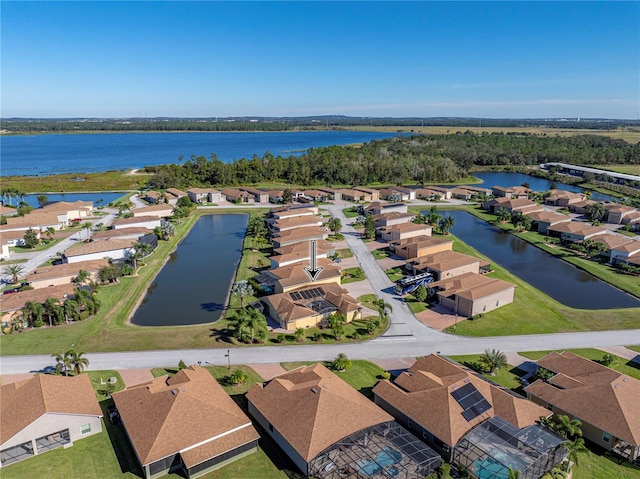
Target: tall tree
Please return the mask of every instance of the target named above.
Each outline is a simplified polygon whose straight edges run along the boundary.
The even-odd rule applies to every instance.
[[[247,280],[241,280],[236,282],[235,282],[231,289],[231,293],[232,295],[240,298],[240,305],[241,309],[244,308],[244,298],[254,295],[254,290]]]
[[[572,439],[582,437],[582,430],[581,428],[582,424],[580,420],[575,418],[571,419],[566,415],[559,415],[556,419],[558,432],[563,436]]]
[[[40,208],[41,208],[47,204],[49,200],[47,195],[41,194],[42,195],[38,195],[37,198],[36,198]]]
[[[65,376],[69,376],[69,371],[72,370],[72,366],[71,357],[68,350],[67,352],[55,354],[52,354],[56,361],[56,374],[61,375],[59,374],[64,374]]]
[[[89,362],[88,358],[84,357],[85,352],[76,352],[73,348],[66,353],[70,358],[71,368],[76,375],[79,375],[85,368],[89,366]]]
[[[441,220],[439,224],[440,230],[444,235],[448,235],[455,223],[455,219],[451,216],[446,216]]]
[[[342,224],[340,218],[335,217],[331,217],[327,223],[328,228],[335,234],[339,233],[342,228]]]
[[[250,332],[250,337],[253,344],[255,336],[261,332],[266,333],[267,329],[267,324],[265,316],[261,312],[254,308],[250,308],[247,318],[246,325]]]
[[[383,298],[377,298],[377,299],[373,301],[374,307],[375,305],[378,310],[378,312],[381,320],[382,319],[388,318],[389,314],[389,313],[393,311],[392,306],[390,303],[385,302]]]
[[[29,228],[25,233],[23,237],[24,245],[27,248],[34,249],[40,242],[38,233],[33,229]]]
[[[4,267],[3,270],[3,274],[10,275],[12,279],[12,284],[17,284],[20,276],[25,271],[25,267],[20,264],[12,264]]]

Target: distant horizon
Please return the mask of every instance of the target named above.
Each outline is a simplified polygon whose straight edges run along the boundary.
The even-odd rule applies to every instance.
[[[117,118],[302,117],[332,115],[385,118],[563,119],[568,118],[640,119],[640,2],[426,1],[289,1],[285,2],[177,1],[144,2],[132,1],[7,1],[0,2],[0,54],[2,58],[0,102],[0,118]]]

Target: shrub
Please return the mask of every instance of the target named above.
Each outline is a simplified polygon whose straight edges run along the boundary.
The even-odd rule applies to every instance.
[[[321,341],[323,337],[321,333],[319,332],[315,332],[313,336],[313,340],[316,342],[320,342]]]
[[[382,379],[389,380],[391,377],[391,373],[387,371],[383,371],[379,376],[381,380]]]
[[[180,360],[178,365],[178,369],[181,370],[187,368],[187,366],[184,362],[183,360]]]
[[[336,358],[331,364],[332,369],[339,371],[345,371],[345,370],[350,368],[352,364],[350,360],[348,358],[344,353],[340,353]]]
[[[239,369],[235,369],[228,378],[229,383],[230,383],[234,385],[238,385],[244,383],[247,379],[248,377],[246,373]]]
[[[283,343],[284,343],[286,338],[285,334],[279,334],[277,337],[277,342],[282,344]]]

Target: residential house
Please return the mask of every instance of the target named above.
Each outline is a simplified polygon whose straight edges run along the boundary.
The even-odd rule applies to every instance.
[[[434,200],[437,198],[441,197],[442,195],[441,193],[430,188],[419,188],[415,190],[416,192],[416,199]]]
[[[358,300],[348,295],[346,290],[336,283],[327,283],[320,286],[311,285],[284,293],[276,294],[262,298],[262,301],[266,307],[269,315],[274,320],[284,329],[291,331],[301,328],[313,327],[326,321],[329,316],[336,311],[340,311],[345,314],[348,323],[360,315],[361,305]]]
[[[441,463],[438,455],[394,421],[392,416],[373,403],[324,366],[319,363],[293,370],[276,377],[269,382],[254,384],[246,394],[249,412],[306,477],[333,479],[345,477],[424,477],[432,473]]]
[[[371,201],[378,201],[380,198],[380,194],[379,190],[371,188],[363,187],[354,187],[353,189],[357,191],[360,191],[369,194],[371,198]]]
[[[270,257],[271,263],[271,268],[275,268],[301,262],[305,262],[309,263],[310,259],[310,243],[301,242],[299,243],[293,243],[289,245],[274,249],[274,255]],[[316,242],[316,259],[322,259],[335,254],[335,247],[328,241],[321,240]]]
[[[0,310],[3,324],[3,328],[7,325],[14,319],[22,320],[22,310],[28,302],[44,303],[48,298],[53,298],[62,303],[66,299],[74,297],[75,286],[69,283],[62,285],[30,290],[20,291],[10,294],[2,296],[2,301],[0,301]]]
[[[77,222],[89,218],[93,214],[94,208],[93,202],[89,201],[85,201],[67,202],[62,201],[50,203],[34,211],[33,213],[43,213],[41,214],[53,213],[62,214],[65,218],[66,226],[73,222]]]
[[[287,292],[294,289],[314,284],[319,285],[327,283],[334,283],[340,285],[341,281],[341,271],[332,261],[325,258],[319,258],[316,265],[321,271],[312,279],[305,269],[310,267],[310,263],[299,262],[285,266],[270,269],[262,272],[257,276],[253,278],[260,286],[263,291],[270,294]]]
[[[328,194],[330,199],[335,200],[337,201],[342,199],[340,191],[332,188],[326,187],[318,187],[317,190]]]
[[[503,186],[492,186],[492,193],[496,198],[500,198],[500,197],[516,199],[518,198],[522,198],[526,199],[531,191],[533,191],[528,188],[523,186],[501,187]]]
[[[350,189],[341,189],[343,190],[338,190],[343,200],[355,202],[371,202],[372,198],[371,194],[356,190]]]
[[[272,238],[274,248],[278,248],[295,243],[303,242],[307,242],[311,240],[326,240],[328,236],[328,231],[324,228],[316,226],[312,226],[308,227],[303,227],[290,230],[282,231]]]
[[[156,204],[165,203],[166,195],[157,191],[152,190],[148,190],[145,194],[143,198],[145,201],[151,204]]]
[[[579,203],[585,200],[585,194],[575,193],[570,191],[554,189],[551,189],[545,197],[545,204],[553,206],[563,207],[567,207],[573,204]]]
[[[0,386],[0,394],[2,398],[0,405],[0,468],[61,447],[66,448],[72,446],[74,442],[102,431],[102,411],[99,405],[89,376],[85,374],[72,377],[40,374],[24,380]]]
[[[401,202],[409,201],[409,194],[401,192],[402,191],[393,190],[389,188],[384,188],[379,190],[379,198],[389,201],[403,201]]]
[[[580,242],[601,234],[606,233],[607,229],[600,227],[590,225],[592,224],[576,221],[569,222],[565,222],[548,227],[548,234],[554,237],[558,237],[562,240],[560,241],[569,243],[574,242]]]
[[[291,216],[280,219],[276,219],[268,222],[269,228],[274,235],[284,231],[306,227],[322,227],[323,221],[322,217],[314,215],[304,215],[300,216]]]
[[[173,208],[171,205],[163,204],[154,205],[136,208],[130,211],[134,217],[138,218],[143,217],[151,217],[164,218],[172,216],[173,212]]]
[[[474,193],[474,197],[476,195],[482,194],[488,196],[492,194],[492,189],[468,185],[461,185],[456,188],[459,188],[464,189]]]
[[[612,233],[606,232],[608,233],[599,234],[591,237],[590,239],[595,242],[603,244],[606,249],[599,254],[606,258],[610,263],[611,259],[611,250],[616,247],[632,242],[630,238],[620,234]]]
[[[220,203],[222,200],[222,195],[220,191],[210,188],[192,188],[187,190],[187,194],[192,202],[197,204],[216,203]]]
[[[183,191],[176,188],[169,188],[165,190],[166,202],[172,206],[176,206],[179,199],[183,197],[187,196],[187,193]]]
[[[476,257],[450,250],[447,250],[414,259],[406,264],[406,269],[414,274],[426,272],[431,273],[436,281],[449,278],[470,272],[479,274],[481,264],[486,267],[489,263]]]
[[[325,191],[322,191],[318,189],[309,189],[311,190],[306,190],[298,197],[298,201],[305,202],[327,202],[333,199],[333,195]]]
[[[438,196],[433,199],[437,199],[444,200],[451,199],[452,197],[452,193],[451,188],[442,187],[436,186],[429,186],[428,189],[434,191],[435,191]]]
[[[256,451],[259,435],[246,415],[217,382],[207,370],[198,366],[190,366],[179,371],[172,377],[163,376],[113,394],[113,399],[118,411],[124,428],[146,479],[152,479],[171,473],[176,473],[187,478],[194,478],[219,468]]]
[[[36,211],[23,216],[7,217],[6,224],[2,228],[3,231],[21,231],[23,232],[29,229],[44,231],[50,227],[56,230],[59,230],[69,226],[66,214],[53,212],[45,213],[40,213],[39,210],[34,210]]]
[[[269,193],[265,191],[254,188],[248,187],[240,187],[239,189],[244,192],[252,196],[255,203],[269,203]]]
[[[411,188],[404,187],[398,186],[393,186],[389,188],[390,190],[398,192],[404,196],[406,195],[408,198],[408,200],[412,200],[416,199],[416,190]]]
[[[611,451],[632,462],[640,457],[640,411],[638,407],[638,398],[640,398],[640,381],[590,360],[581,357],[573,353],[566,351],[561,353],[553,352],[537,361],[538,366],[556,374],[547,381],[538,380],[524,388],[528,398],[559,415],[566,415],[580,420],[583,437],[606,450]]]
[[[133,239],[106,239],[108,240],[95,241],[82,244],[76,245],[64,251],[62,259],[67,263],[75,263],[106,258],[108,258],[116,262],[126,260],[134,254],[135,250],[134,246],[137,241]]]
[[[560,224],[572,222],[569,216],[560,213],[548,211],[539,211],[528,214],[532,221],[532,229],[535,229],[539,233],[544,234],[548,234],[549,228]]]
[[[269,212],[267,221],[272,223],[277,220],[281,220],[298,216],[319,215],[319,209],[317,206],[303,205],[286,205],[281,207],[272,208]]]
[[[515,285],[509,282],[469,272],[460,275],[434,282],[428,285],[430,296],[436,296],[439,304],[443,305],[458,315],[469,317],[488,312],[513,302],[515,290]]]
[[[402,213],[395,211],[392,212],[379,214],[373,216],[374,222],[374,227],[378,228],[401,224],[410,222],[414,217],[414,215],[409,213]]]
[[[605,220],[607,223],[620,224],[628,224],[631,222],[635,222],[640,221],[640,211],[636,208],[630,206],[614,203],[609,203],[605,205],[606,216]]]
[[[0,230],[0,239],[3,245],[7,245],[7,247],[23,246],[25,244],[24,239],[25,234],[29,230],[5,230],[4,228]],[[34,228],[33,230],[36,234],[39,239],[42,236],[39,228]]]
[[[138,227],[153,230],[161,225],[161,219],[157,216],[131,216],[133,217],[120,218],[112,222],[112,228],[117,229]]]
[[[100,269],[109,265],[107,259],[97,259],[95,260],[85,261],[74,263],[65,263],[58,265],[39,267],[27,275],[25,281],[32,287],[36,289],[60,285],[71,284],[78,275],[80,271],[86,271],[91,279],[97,279],[97,274]]]
[[[378,215],[383,214],[395,212],[396,213],[408,213],[408,205],[401,203],[385,203],[377,201],[378,202],[373,202],[362,209],[363,213],[366,214]]]
[[[496,215],[500,209],[504,208],[510,213],[520,212],[520,213],[529,215],[531,213],[544,211],[544,207],[530,200],[523,198],[499,197],[488,201],[483,204],[483,208]]]
[[[587,211],[588,207],[596,203],[596,201],[590,200],[584,200],[580,201],[569,204],[569,210],[571,213],[580,214],[585,214]]]
[[[377,229],[377,232],[381,240],[389,242],[393,241],[397,241],[413,237],[425,235],[431,235],[433,227],[427,224],[403,223]]]
[[[465,188],[460,188],[456,187],[451,189],[452,198],[466,200],[468,201],[478,193],[472,191]]]
[[[452,251],[453,241],[448,238],[440,236],[436,237],[425,235],[421,235],[391,243],[390,248],[394,253],[404,259],[409,260],[423,257],[444,251]]]
[[[373,389],[375,402],[395,417],[397,421],[422,439],[446,460],[462,466],[476,478],[506,478],[510,467],[519,470],[523,479],[538,479],[562,461],[566,455],[565,440],[537,424],[538,419],[551,415],[549,411],[493,382],[468,368],[441,356],[432,354],[418,359],[407,371],[401,373],[393,380],[381,380]]]
[[[246,192],[236,188],[226,188],[221,191],[222,198],[223,196],[227,201],[235,203],[249,203],[254,201],[254,196]]]
[[[143,227],[124,227],[122,228],[105,230],[96,232],[92,234],[91,239],[93,241],[98,241],[110,239],[136,239],[142,236],[153,232],[151,229]]]
[[[610,262],[615,265],[621,263],[628,263],[630,258],[636,255],[640,254],[640,241],[634,240],[627,243],[612,247],[610,250]]]

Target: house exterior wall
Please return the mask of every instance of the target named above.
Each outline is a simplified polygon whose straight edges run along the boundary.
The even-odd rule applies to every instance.
[[[160,218],[172,216],[173,208],[167,207],[168,208],[156,211],[140,211],[132,210],[133,217],[148,216],[156,216]]]
[[[513,302],[515,289],[514,287],[501,292],[494,294],[472,301],[463,298],[457,297],[458,313],[465,316],[470,317],[483,313],[492,311],[500,307]]]
[[[68,428],[71,442],[102,432],[102,422],[100,417],[95,416],[66,414],[46,413],[21,431],[6,442],[0,446],[2,450],[30,441],[34,442],[38,438],[52,434]],[[81,432],[81,425],[90,424],[90,432],[83,435]],[[34,451],[36,450],[34,443]]]
[[[313,237],[303,238],[284,239],[280,238],[274,238],[273,240],[274,248],[278,248],[284,246],[301,242],[307,242],[311,240],[315,240],[319,241],[327,238],[328,234],[324,234]]]
[[[278,445],[302,472],[306,475],[308,474],[308,463],[300,455],[286,440],[278,431],[277,429],[273,427],[253,404],[248,400],[248,412],[274,440]]]
[[[380,233],[380,238],[385,241],[396,241],[410,238],[425,235],[430,235],[431,231],[429,230],[414,230],[416,231],[400,232],[397,231],[383,232]]]
[[[640,243],[637,245],[639,246],[638,251],[631,252],[615,250],[612,249],[610,252],[611,263],[614,264],[625,261],[631,256],[636,253],[640,252]]]
[[[10,255],[9,246],[8,244],[2,244],[1,247],[0,258],[4,259],[8,259]]]
[[[113,225],[114,229],[118,229],[136,227],[140,227],[147,228],[153,231],[155,228],[160,226],[161,222],[160,218],[156,219],[147,221],[142,221],[138,223],[130,223],[119,225],[115,224]]]
[[[379,218],[374,221],[374,227],[376,228],[380,227],[396,225],[410,222],[412,219],[412,217],[401,217],[399,218],[396,217],[392,218]]]
[[[30,287],[31,286],[35,289],[45,288],[51,286],[55,286],[67,284],[70,284],[77,275],[66,275],[61,277],[45,279],[41,280],[34,280],[29,283]]]
[[[407,245],[396,249],[395,253],[402,258],[407,260],[412,259],[418,258],[426,256],[440,252],[452,250],[452,243],[444,243],[425,247],[418,247],[418,245],[414,244]]]
[[[434,270],[430,268],[427,268],[427,272],[435,273],[436,281],[461,275],[470,272],[474,273],[479,274],[479,269],[480,261],[474,263],[461,266],[449,269],[445,269],[441,271]]]

